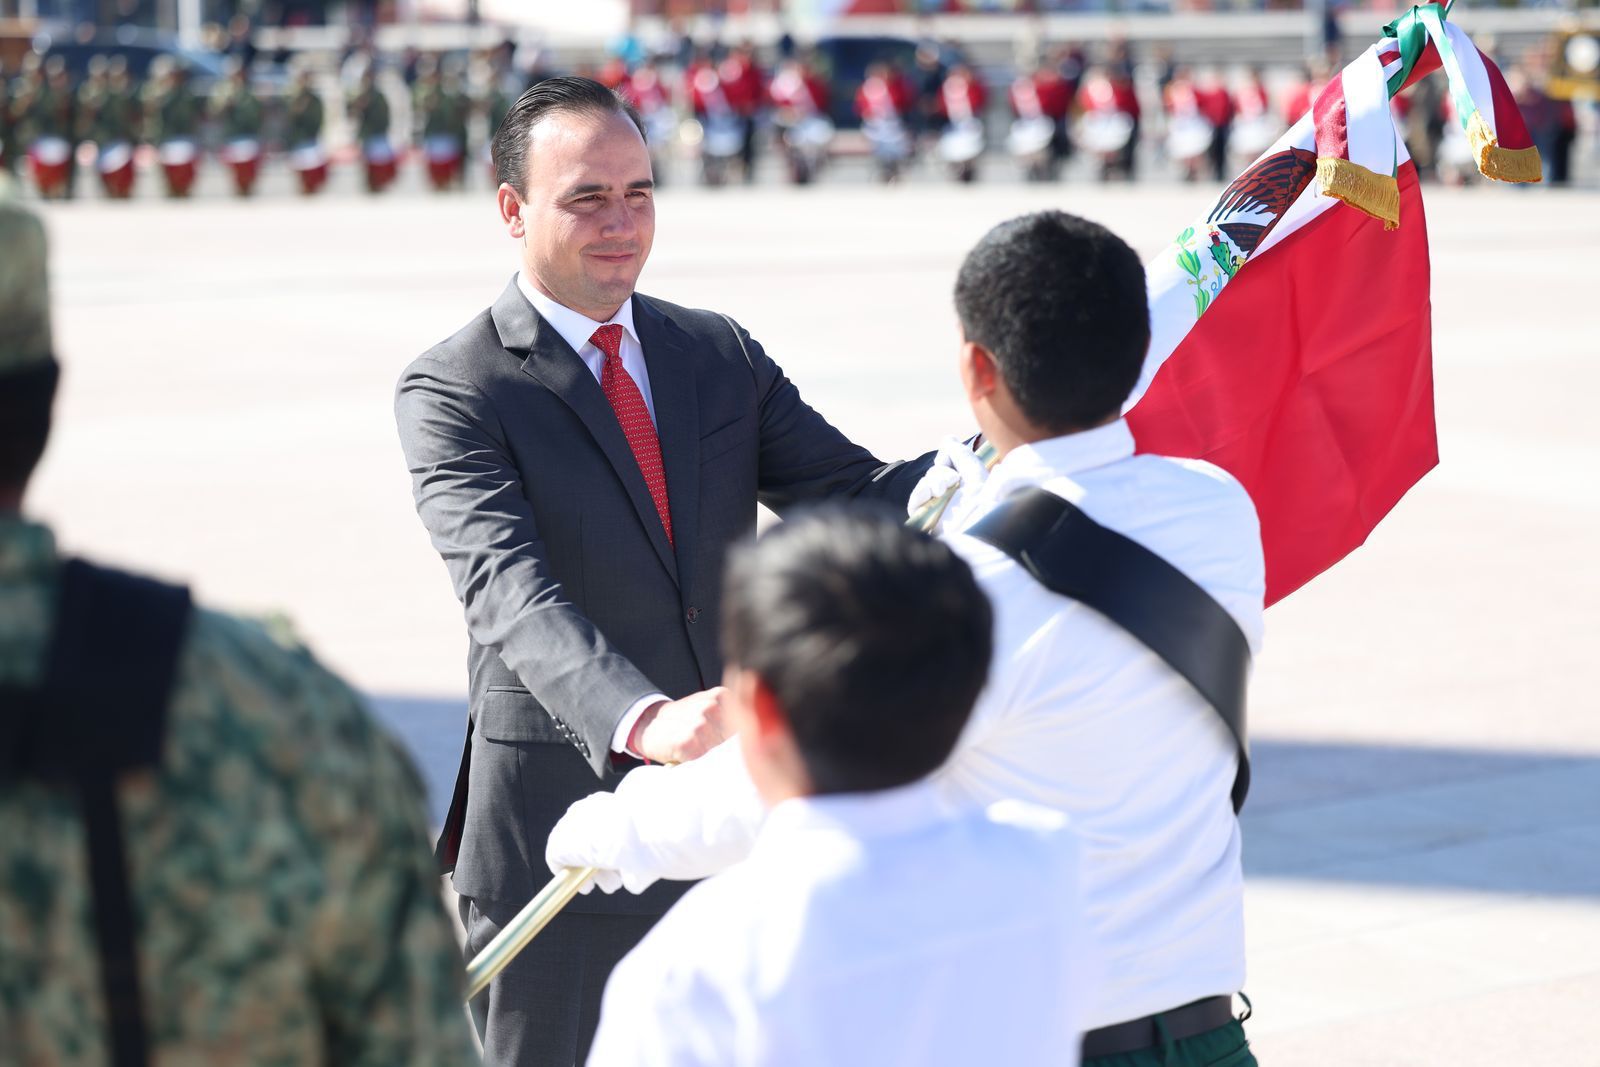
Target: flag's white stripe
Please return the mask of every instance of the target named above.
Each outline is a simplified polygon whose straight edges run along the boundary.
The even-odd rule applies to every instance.
[[[1378,175],[1390,175],[1395,168],[1393,124],[1386,84],[1377,56],[1377,49],[1373,47],[1349,64],[1341,73],[1347,112],[1348,159]]]
[[[1491,130],[1499,132],[1495,121],[1492,88],[1480,54],[1470,38],[1456,24],[1445,22],[1445,28],[1466,84],[1467,91]],[[1470,116],[1461,114],[1460,120],[1464,125]]]

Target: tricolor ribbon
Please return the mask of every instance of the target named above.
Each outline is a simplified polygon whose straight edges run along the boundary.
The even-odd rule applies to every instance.
[[[1398,164],[1389,99],[1430,73],[1443,67],[1455,112],[1472,147],[1479,171],[1487,178],[1511,182],[1538,182],[1542,175],[1539,155],[1502,73],[1457,26],[1446,21],[1447,9],[1435,4],[1418,5],[1384,28],[1384,39],[1349,65],[1320,92],[1313,106],[1318,185],[1324,195],[1336,198],[1394,228],[1399,225]]]

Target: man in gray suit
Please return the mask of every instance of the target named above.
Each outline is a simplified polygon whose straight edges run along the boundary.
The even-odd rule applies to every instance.
[[[609,90],[585,78],[545,80],[517,100],[494,138],[499,210],[509,235],[521,245],[521,270],[491,307],[408,366],[397,388],[396,416],[420,515],[449,570],[470,630],[468,743],[439,851],[460,895],[470,954],[476,954],[544,882],[544,839],[568,806],[643,759],[670,763],[694,758],[720,741],[719,589],[725,551],[754,528],[757,500],[775,509],[832,496],[879,497],[901,506],[930,461],[886,465],[852,443],[808,406],[758,343],[725,314],[680,307],[633,292],[652,245],[654,208],[650,158],[638,117]],[[568,1066],[586,1057],[606,976],[685,887],[666,884],[639,896],[590,894],[566,910],[493,984],[475,1008],[489,1063]]]

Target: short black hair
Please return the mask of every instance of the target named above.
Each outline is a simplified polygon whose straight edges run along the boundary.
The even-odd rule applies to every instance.
[[[59,375],[59,365],[52,359],[0,375],[0,490],[22,490],[42,456],[49,436],[52,407]]]
[[[541,119],[553,113],[625,114],[648,141],[642,119],[635,107],[615,91],[592,79],[575,76],[548,78],[527,89],[508,109],[498,129],[493,132],[492,153],[497,183],[510,185],[522,196],[526,196],[526,182],[529,134],[533,126]]]
[[[801,513],[731,553],[725,583],[722,641],[727,662],[762,677],[784,711],[816,793],[867,792],[908,784],[936,770],[950,755],[987,677],[992,648],[992,610],[970,569],[947,545],[906,527],[901,517],[877,508],[832,504]]]
[[[1012,219],[991,229],[968,254],[958,271],[954,302],[965,338],[992,353],[1005,383],[1025,416],[1041,429],[1060,434],[1091,427],[1118,413],[1138,380],[1151,337],[1144,271],[1136,252],[1104,226],[1060,211],[1044,211]]]

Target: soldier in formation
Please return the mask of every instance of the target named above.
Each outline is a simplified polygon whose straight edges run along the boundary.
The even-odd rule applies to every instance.
[[[359,144],[366,172],[366,185],[369,192],[379,193],[392,182],[397,172],[397,158],[391,138],[392,114],[386,95],[377,85],[374,66],[369,63],[360,70],[357,86],[347,102],[347,113]]]
[[[211,98],[209,109],[212,120],[217,124],[221,143],[219,156],[232,170],[236,191],[241,196],[250,196],[259,172],[264,112],[262,103],[249,84],[248,71],[236,60],[231,60],[226,81]]]
[[[322,142],[325,113],[323,101],[313,85],[311,71],[303,66],[296,74],[291,92],[285,106],[285,126],[284,139],[292,168],[298,176],[302,193],[307,196],[315,194],[325,184],[328,174],[328,158]]]
[[[98,81],[92,77],[79,97],[79,138],[95,145],[95,165],[106,194],[112,198],[123,199],[131,195],[135,179],[134,148],[138,142],[142,115],[138,91],[129,74],[125,56],[114,56],[104,62],[104,77]]]
[[[67,77],[64,61],[58,56],[41,63],[31,55],[11,104],[15,140],[27,157],[32,175],[42,198],[63,199],[72,195],[75,162],[73,152],[76,118],[76,100]]]
[[[170,197],[181,198],[189,195],[197,175],[202,104],[190,87],[186,68],[165,56],[160,56],[151,64],[150,77],[144,92],[144,114],[146,122],[146,140],[156,147]]]

